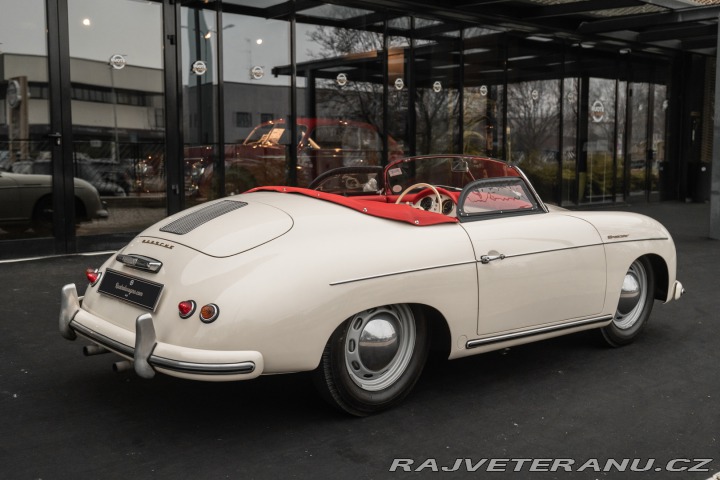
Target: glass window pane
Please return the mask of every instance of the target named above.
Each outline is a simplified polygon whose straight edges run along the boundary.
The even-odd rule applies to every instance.
[[[383,159],[383,143],[382,139],[383,121],[383,44],[382,29],[375,25],[364,25],[362,19],[369,11],[326,5],[316,11],[317,15],[330,19],[353,17],[359,19],[357,28],[353,29],[301,23],[297,25],[298,65],[298,128],[304,131],[298,146],[298,185],[307,186],[312,179],[330,169],[342,166],[382,165]],[[396,139],[388,137],[389,158],[403,155]]]
[[[439,22],[422,22],[417,18],[415,34],[416,44],[413,59],[415,90],[416,132],[416,154],[449,153],[457,153],[461,151],[458,122],[460,114],[459,91],[461,79],[461,44],[459,40],[460,31]]]
[[[48,139],[50,117],[47,91],[48,79],[45,4],[44,0],[29,0],[22,2],[4,2],[0,16],[0,31],[2,35],[2,43],[0,51],[0,86],[0,241],[5,240],[52,235],[52,177],[38,175],[51,173],[51,154]]]
[[[569,205],[576,204],[578,200],[576,185],[577,185],[577,161],[578,157],[577,148],[577,125],[579,90],[579,79],[575,78],[566,78],[563,85],[564,99],[563,97],[562,154],[562,190],[561,205]]]
[[[666,164],[666,153],[665,149],[667,108],[668,107],[667,88],[665,85],[653,84],[654,91],[653,100],[653,126],[651,151],[653,156],[650,174],[650,182],[651,194],[660,192],[660,184],[664,169],[668,167]]]
[[[238,193],[259,185],[283,185],[288,183],[290,155],[290,132],[285,122],[290,113],[290,26],[288,22],[244,15],[224,13],[222,17],[224,61],[223,65],[225,125],[224,167],[225,171],[224,188],[227,195]],[[216,175],[212,168],[206,170],[201,181],[201,197],[213,198],[209,192],[219,193],[220,175]],[[244,122],[236,122],[231,120],[233,112],[243,112]]]
[[[629,105],[630,110],[631,132],[629,138],[628,150],[630,166],[630,176],[629,193],[630,197],[643,198],[644,200],[647,191],[646,186],[647,182],[646,173],[646,168],[648,165],[648,102],[649,84],[645,83],[630,83],[631,95]]]
[[[78,235],[137,232],[166,216],[166,189],[163,110],[164,99],[162,44],[162,7],[159,3],[125,0],[68,0],[72,89],[73,150],[74,176],[94,186],[108,207],[108,219],[79,225]]]
[[[553,41],[543,42],[529,40],[512,39],[509,44],[508,59],[507,123],[505,156],[508,161],[521,167],[531,180],[541,198],[549,202],[558,201],[559,195],[558,175],[560,170],[559,136],[560,132],[560,79],[562,75],[562,47]]]
[[[612,201],[614,184],[614,166],[613,162],[616,121],[615,109],[616,81],[612,79],[598,78],[590,78],[588,103],[589,109],[586,175],[585,195],[584,202]]]

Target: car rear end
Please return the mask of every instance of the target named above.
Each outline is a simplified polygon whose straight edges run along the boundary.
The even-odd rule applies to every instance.
[[[155,370],[175,376],[208,380],[232,380],[253,378],[263,373],[263,356],[257,351],[246,347],[250,342],[234,335],[236,329],[234,288],[224,288],[237,283],[250,269],[245,263],[258,258],[254,255],[244,256],[239,254],[265,244],[286,233],[292,228],[292,219],[285,213],[268,205],[225,199],[182,212],[148,229],[97,269],[88,271],[89,284],[83,297],[79,297],[75,285],[63,287],[60,329],[65,338],[84,337],[101,347],[90,349],[92,353],[114,352],[126,358],[140,376],[153,377]],[[129,368],[129,362],[119,362],[116,369]]]

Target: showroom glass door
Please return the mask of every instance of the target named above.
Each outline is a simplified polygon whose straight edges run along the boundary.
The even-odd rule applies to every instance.
[[[560,139],[560,127],[562,98],[561,86],[563,54],[561,44],[550,38],[530,36],[522,39],[513,38],[509,41],[507,59],[507,114],[505,159],[512,164],[519,166],[531,180],[541,197],[547,201],[559,202]]]
[[[223,194],[218,183],[219,175],[214,175],[219,169],[222,175],[222,167],[218,168],[218,163],[221,159],[219,142],[218,93],[219,64],[218,59],[218,17],[213,3],[212,8],[190,7],[183,6],[180,10],[180,48],[181,52],[180,69],[182,92],[182,118],[184,170],[187,178],[184,185],[185,197],[185,205],[218,197]],[[202,179],[201,175],[211,176],[214,181]],[[200,186],[201,179],[203,183],[202,192]]]
[[[297,119],[298,125],[297,184],[305,187],[312,179],[333,168],[355,166],[378,166],[383,164],[383,105],[384,51],[383,21],[368,10],[325,4],[298,11],[304,20],[297,23],[295,39],[298,77]],[[402,148],[398,138],[388,137],[389,158],[402,157]],[[327,26],[341,23],[350,27]]]
[[[615,160],[616,103],[617,83],[615,79],[591,77],[589,81],[587,105],[588,111],[588,121],[585,171],[580,175],[581,183],[579,190],[581,194],[581,203],[589,203],[612,202],[614,198],[616,176],[615,171],[616,165]],[[608,64],[608,68],[612,68],[612,64]]]
[[[76,197],[81,197],[88,183],[97,190],[108,211],[106,218],[81,209],[78,215],[86,215],[88,221],[78,223],[77,237],[137,232],[166,216],[166,176],[162,34],[162,3],[125,0],[68,0],[68,22],[71,86],[72,138],[72,160],[74,169]],[[36,158],[35,169],[42,170],[49,160],[41,155]]]
[[[648,142],[649,102],[648,102],[650,87],[648,83],[631,82],[628,86],[628,142],[628,146],[626,172],[629,168],[629,193],[627,201],[645,201],[647,197],[649,178],[649,172],[652,165],[651,151]]]
[[[630,116],[628,125],[631,130],[629,134],[629,201],[651,201],[660,199],[660,178],[663,170],[666,166],[665,162],[666,114],[668,103],[666,85],[647,83],[631,83],[628,107]]]
[[[0,242],[16,239],[19,246],[28,238],[52,236],[52,223],[49,217],[53,209],[52,184],[50,177],[39,177],[33,167],[37,160],[43,158],[49,167],[51,161],[50,110],[46,17],[44,0],[27,0],[23,2],[4,2],[0,16],[0,118]],[[3,245],[0,250],[6,252],[9,248]]]
[[[233,195],[256,186],[292,184],[290,163],[293,159],[291,144],[291,129],[288,120],[291,111],[290,86],[291,82],[290,23],[288,19],[268,19],[259,12],[256,16],[226,12],[222,13],[220,30],[222,58],[221,106],[224,126],[222,131],[224,143],[222,161],[209,168],[194,168],[198,177],[198,199],[210,198],[220,194]],[[249,6],[271,8],[284,0],[234,0],[226,3],[226,9],[237,8],[253,11]],[[190,106],[190,110],[204,107],[198,104]],[[197,162],[195,155],[185,161]]]
[[[463,31],[463,60],[464,64],[463,79],[463,143],[462,152],[466,154],[502,158],[504,138],[504,107],[505,61],[506,52],[504,34],[492,30],[477,28],[468,28]]]
[[[658,84],[652,84],[652,90],[651,103],[650,103],[652,119],[650,142],[650,150],[652,154],[652,159],[649,169],[649,200],[659,200],[661,193],[661,179],[667,174],[664,170],[669,168],[666,162],[666,152],[665,148],[667,119],[666,113],[668,108],[669,102],[666,85]]]
[[[386,91],[386,120],[385,125],[389,141],[396,143],[405,156],[413,155],[417,153],[415,130],[416,118],[414,104],[414,97],[410,95],[409,86],[413,82],[412,60],[414,52],[412,34],[415,20],[411,17],[403,17],[388,19],[388,36],[385,41],[387,71],[385,87]]]
[[[461,84],[464,68],[463,61],[461,29],[456,25],[445,23],[435,20],[416,18],[412,34],[414,41],[413,70],[414,82],[415,123],[416,151],[417,155],[448,153],[460,153],[462,149],[460,131]]]

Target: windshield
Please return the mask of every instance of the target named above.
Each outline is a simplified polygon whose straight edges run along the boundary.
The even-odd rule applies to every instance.
[[[475,180],[483,178],[508,177],[519,177],[519,173],[512,167],[500,161],[481,157],[454,155],[446,155],[444,156],[434,156],[412,157],[401,160],[388,166],[386,173],[386,184],[388,188],[388,194],[399,194],[407,188],[416,183],[427,183],[450,190],[460,191],[467,184]]]
[[[243,143],[245,145],[260,144],[266,146],[277,146],[289,144],[290,133],[285,124],[281,122],[276,123],[268,123],[260,125],[253,130],[248,136]],[[302,138],[305,134],[307,127],[303,125],[298,125],[298,135]]]

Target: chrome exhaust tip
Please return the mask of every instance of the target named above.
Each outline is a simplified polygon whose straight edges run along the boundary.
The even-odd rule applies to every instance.
[[[109,350],[101,346],[95,345],[88,345],[83,347],[83,354],[86,356],[91,356],[103,354],[111,352]]]
[[[133,362],[125,360],[126,361],[119,361],[114,363],[113,366],[113,371],[117,373],[119,373],[133,369]]]

